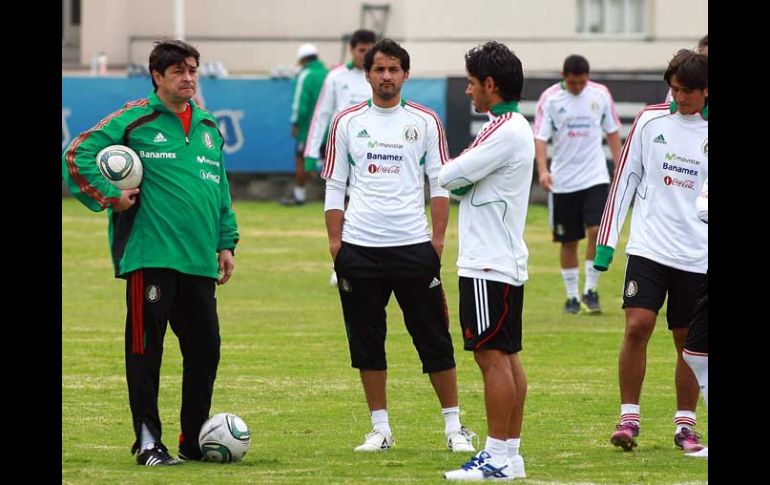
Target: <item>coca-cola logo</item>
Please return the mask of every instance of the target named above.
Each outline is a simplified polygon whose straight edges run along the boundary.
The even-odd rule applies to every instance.
[[[390,166],[383,165],[369,164],[368,169],[369,173],[374,174],[378,173],[391,174],[400,174],[400,166],[396,165],[388,165]]]
[[[668,186],[674,186],[692,190],[696,189],[695,188],[695,181],[691,180],[684,180],[676,178],[673,178],[669,176],[664,176],[664,183]]]

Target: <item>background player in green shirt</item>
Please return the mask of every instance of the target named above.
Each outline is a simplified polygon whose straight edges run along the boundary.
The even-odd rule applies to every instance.
[[[303,44],[298,50],[297,55],[298,61],[302,68],[296,78],[293,95],[291,120],[292,126],[291,135],[296,139],[295,162],[295,185],[290,196],[281,200],[283,205],[303,205],[306,199],[305,186],[308,172],[316,172],[316,164],[312,159],[306,163],[304,159],[305,146],[316,103],[328,70],[318,56],[318,49],[312,44]]]

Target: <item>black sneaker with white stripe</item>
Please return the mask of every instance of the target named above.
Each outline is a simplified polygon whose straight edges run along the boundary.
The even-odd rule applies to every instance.
[[[137,455],[137,462],[139,465],[150,466],[168,466],[181,464],[184,462],[169,455],[167,448],[163,444],[156,443],[150,448],[142,452]]]

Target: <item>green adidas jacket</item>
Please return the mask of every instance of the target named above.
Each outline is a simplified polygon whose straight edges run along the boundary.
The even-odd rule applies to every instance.
[[[328,68],[319,60],[317,59],[304,66],[295,80],[292,108],[291,123],[297,126],[298,132],[297,141],[302,142],[306,141],[314,110],[317,101],[325,78],[328,72]]]
[[[100,211],[106,208],[109,216],[109,240],[116,277],[122,277],[135,270],[143,268],[167,268],[191,275],[218,278],[217,252],[224,249],[234,249],[239,238],[225,171],[223,149],[224,141],[213,116],[190,101],[192,116],[189,133],[187,137],[177,116],[152,91],[147,98],[127,103],[123,108],[111,114],[73,140],[62,155],[62,175],[71,193],[92,211]],[[143,178],[137,203],[127,211],[116,213],[110,208],[119,198],[122,191],[102,177],[95,160],[98,152],[105,147],[114,144],[129,146],[141,157],[143,166]]]

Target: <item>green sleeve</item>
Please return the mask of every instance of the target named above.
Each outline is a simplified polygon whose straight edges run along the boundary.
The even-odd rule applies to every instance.
[[[62,155],[62,176],[71,194],[92,211],[98,212],[110,206],[120,198],[122,191],[108,182],[101,174],[96,163],[96,156],[100,150],[110,145],[117,144],[122,144],[122,136],[125,126],[125,121],[121,117],[110,115],[88,131],[82,133],[73,140]]]
[[[221,185],[219,229],[219,239],[217,247],[217,251],[225,249],[234,249],[239,241],[239,236],[236,218],[232,208],[232,202],[229,188],[229,184],[224,166],[224,152],[220,158],[221,176],[222,183]]]
[[[607,271],[610,263],[611,263],[614,255],[614,248],[609,246],[601,245],[597,245],[594,260],[593,266],[595,270],[602,271]]]

